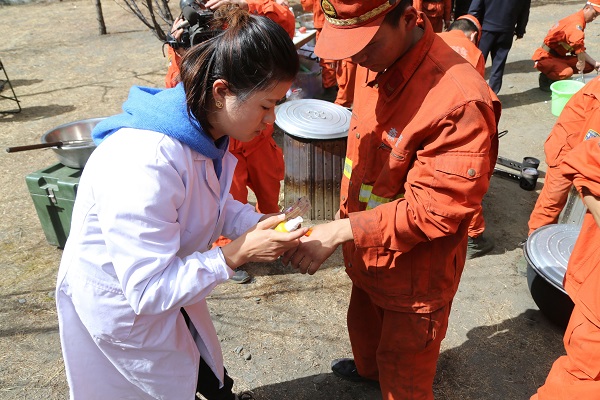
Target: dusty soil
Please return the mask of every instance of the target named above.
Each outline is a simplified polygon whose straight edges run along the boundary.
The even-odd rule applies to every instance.
[[[67,0],[0,7],[0,56],[24,110],[18,114],[0,114],[0,144],[4,147],[38,142],[42,133],[60,124],[117,113],[131,85],[161,86],[166,68],[160,43],[137,19],[113,2],[103,3],[108,35],[99,36],[92,1]],[[563,353],[560,331],[539,312],[528,291],[520,242],[526,237],[528,216],[544,181],[540,179],[535,191],[522,191],[515,182],[494,176],[484,207],[488,227],[486,232],[497,244],[490,255],[468,262],[453,307],[448,334],[443,344],[434,388],[437,399],[526,399],[542,384],[553,360]],[[252,389],[258,399],[378,399],[378,390],[344,382],[330,373],[330,359],[351,355],[344,321],[350,286],[338,252],[314,277],[303,276],[277,263],[250,265],[247,269],[255,278],[247,285],[221,284],[209,298],[228,369],[236,381],[236,389]],[[40,150],[0,155],[0,387],[0,399],[64,399],[69,396],[61,356],[53,292],[61,250],[47,243],[24,180],[27,175],[57,162],[52,152]],[[543,159],[542,143],[556,119],[550,112],[550,96],[537,88],[537,75],[529,58],[554,21],[581,8],[582,1],[533,1],[526,37],[515,43],[510,53],[500,97],[504,107],[499,129],[510,131],[501,141],[500,155],[519,161],[526,155]],[[597,57],[598,26],[591,23],[586,31],[588,50]],[[14,108],[12,101],[0,98],[0,111]]]

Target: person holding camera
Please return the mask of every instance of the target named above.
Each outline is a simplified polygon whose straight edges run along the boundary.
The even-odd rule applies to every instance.
[[[206,301],[213,288],[231,277],[234,269],[249,261],[271,261],[298,244],[307,227],[286,234],[271,229],[284,219],[284,215],[265,215],[231,198],[229,191],[236,160],[227,150],[230,137],[240,141],[252,140],[275,119],[275,105],[291,86],[299,69],[299,61],[294,44],[285,31],[272,21],[235,8],[214,16],[225,30],[211,32],[213,37],[187,51],[181,62],[181,83],[169,90],[134,86],[123,106],[124,113],[103,120],[91,131],[97,146],[81,177],[72,217],[72,229],[65,247],[57,278],[56,300],[63,356],[71,400],[129,399],[193,399],[197,391],[208,400],[252,399],[251,394],[237,395],[232,391],[233,382],[224,368],[221,348]],[[235,240],[223,247],[211,248],[211,244],[221,233]]]
[[[273,125],[269,124],[261,132],[259,136],[248,142],[242,142],[232,138],[228,149],[238,160],[230,192],[235,199],[243,203],[248,203],[248,187],[252,190],[257,200],[256,208],[261,213],[275,213],[280,210],[279,205],[280,182],[284,177],[284,167],[283,152],[273,139],[274,130]],[[195,4],[205,10],[215,11],[222,6],[236,5],[252,14],[265,16],[282,26],[292,39],[295,35],[295,22],[294,15],[282,0],[277,1],[267,0],[209,0],[201,5]],[[169,56],[169,66],[165,82],[167,88],[175,86],[179,80],[179,65],[181,57],[190,47],[168,46]],[[236,283],[247,283],[253,278],[245,271],[239,268],[230,281]],[[184,29],[176,29],[183,24],[183,19],[179,18],[174,21],[172,32],[173,37],[178,44],[184,33]],[[221,237],[214,244],[218,246],[222,246],[230,242],[229,238]]]

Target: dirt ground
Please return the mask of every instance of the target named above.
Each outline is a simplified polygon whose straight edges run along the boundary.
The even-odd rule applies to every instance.
[[[160,43],[137,19],[110,0],[103,3],[108,35],[99,36],[92,1],[67,0],[0,7],[0,56],[23,108],[20,114],[0,114],[0,143],[3,147],[37,143],[44,132],[60,124],[118,113],[131,85],[161,86],[166,68]],[[453,307],[448,334],[443,344],[434,388],[437,399],[526,399],[542,384],[553,360],[563,353],[561,330],[549,322],[534,303],[528,290],[520,243],[527,235],[527,220],[543,182],[543,173],[535,191],[524,191],[514,182],[494,176],[484,206],[488,235],[497,243],[490,255],[468,262]],[[344,382],[331,374],[330,359],[352,355],[344,322],[350,286],[340,257],[339,252],[313,277],[301,275],[277,263],[250,265],[247,269],[255,278],[247,285],[221,284],[209,298],[226,363],[238,390],[252,390],[257,399],[271,400],[346,399],[378,399],[378,390]],[[67,399],[68,394],[60,348],[53,292],[61,251],[47,243],[24,179],[28,174],[56,163],[55,155],[46,149],[12,154],[0,153],[0,349],[0,399]],[[510,53],[500,97],[504,109],[499,129],[510,131],[501,140],[500,155],[519,162],[525,155],[543,159],[543,141],[557,118],[550,113],[550,94],[539,91],[530,56],[554,21],[578,10],[584,1],[533,1],[526,37],[515,43]],[[596,22],[586,29],[588,52],[600,58],[598,47],[600,28]],[[15,103],[0,99],[0,110],[11,109]]]

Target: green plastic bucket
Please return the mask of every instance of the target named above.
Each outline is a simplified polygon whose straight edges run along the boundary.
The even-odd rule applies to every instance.
[[[582,81],[568,80],[561,80],[555,82],[551,84],[550,88],[552,93],[551,96],[551,111],[553,115],[558,117],[562,111],[564,107],[570,98],[585,85]]]

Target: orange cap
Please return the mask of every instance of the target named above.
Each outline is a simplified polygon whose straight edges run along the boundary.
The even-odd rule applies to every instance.
[[[585,5],[590,5],[596,12],[600,13],[600,4],[596,3],[594,3],[589,1],[585,3],[587,4]]]
[[[366,0],[360,1],[320,0],[325,17],[325,23],[315,46],[315,54],[324,59],[338,60],[350,57],[358,53],[372,40],[379,28],[386,14],[399,4],[401,0]]]
[[[470,14],[465,14],[461,16],[456,20],[465,19],[471,21],[476,27],[478,31],[477,40],[476,45],[478,45],[481,37],[482,32],[482,28],[480,23],[478,19],[474,16]]]

